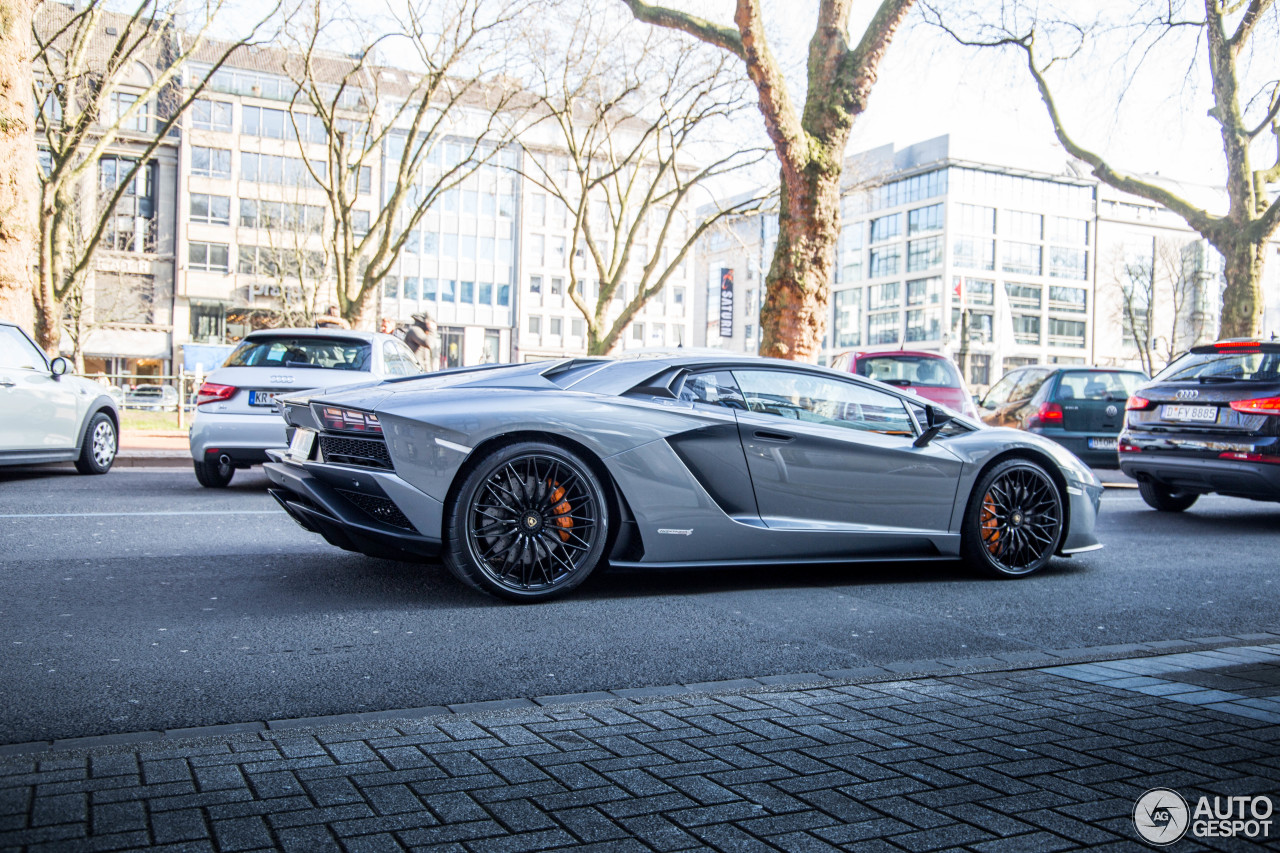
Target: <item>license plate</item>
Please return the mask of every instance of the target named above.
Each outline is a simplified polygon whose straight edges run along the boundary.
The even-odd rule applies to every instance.
[[[1088,444],[1089,448],[1093,449],[1112,450],[1116,450],[1118,445],[1117,439],[1113,438],[1088,438]]]
[[[310,457],[317,433],[310,429],[298,428],[294,433],[288,451],[288,456],[298,461],[307,461]]]
[[[1217,406],[1175,405],[1162,405],[1161,410],[1161,419],[1168,421],[1215,422],[1218,417],[1218,410]]]
[[[273,405],[277,396],[285,392],[267,391],[256,391],[250,391],[249,398],[249,405],[254,406],[263,406],[265,407]]]

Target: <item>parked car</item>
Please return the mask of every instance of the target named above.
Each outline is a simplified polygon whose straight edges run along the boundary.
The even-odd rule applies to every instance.
[[[388,377],[415,375],[421,371],[407,346],[392,335],[336,329],[291,328],[251,332],[229,356],[223,366],[211,372],[196,394],[196,408],[189,434],[194,470],[198,481],[205,487],[226,487],[236,471],[266,461],[268,448],[284,448],[287,443],[284,425],[274,407],[275,396],[284,392],[381,380]]]
[[[149,410],[176,410],[179,398],[177,390],[170,386],[153,384],[140,384],[125,393],[123,405],[126,409]]]
[[[294,431],[288,451],[270,451],[271,494],[297,522],[340,548],[404,560],[440,556],[462,583],[519,602],[549,599],[575,588],[601,564],[674,568],[732,564],[782,565],[965,557],[974,568],[1000,576],[1030,575],[1056,556],[1100,548],[1093,530],[1102,487],[1091,470],[1053,441],[1023,432],[980,428],[904,391],[843,372],[788,361],[721,354],[638,358],[589,358],[457,369],[412,379],[282,397],[280,407]]]
[[[1232,340],[1194,348],[1165,368],[1128,400],[1125,428],[1119,439],[1119,464],[1122,471],[1138,481],[1140,494],[1149,506],[1162,511],[1182,511],[1193,505],[1201,494],[1215,493],[1264,501],[1280,501],[1280,341]]]
[[[979,416],[973,399],[958,368],[951,359],[938,353],[918,351],[898,351],[872,352],[850,351],[836,356],[832,363],[833,369],[854,373],[902,388],[923,398],[975,419]]]
[[[16,324],[0,321],[0,465],[72,461],[81,474],[104,474],[110,470],[117,453],[120,420],[117,406],[105,387],[87,379],[67,374],[69,363],[61,356],[48,361],[42,350]]]
[[[1148,377],[1139,371],[1121,369],[1065,366],[1028,366],[1011,371],[989,389],[980,406],[980,418],[988,425],[1010,427],[1040,434],[1063,445],[1091,466],[1105,468],[1117,468],[1117,439],[1122,428],[1125,401]]]

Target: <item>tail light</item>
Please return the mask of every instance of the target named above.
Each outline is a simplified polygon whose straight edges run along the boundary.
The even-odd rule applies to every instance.
[[[1271,456],[1253,452],[1249,452],[1230,451],[1220,453],[1218,458],[1240,461],[1280,464],[1280,456]]]
[[[382,435],[382,430],[378,417],[372,413],[349,409],[327,406],[321,406],[320,411],[321,419],[326,429],[341,431],[372,433]]]
[[[1231,401],[1230,406],[1232,410],[1246,414],[1280,415],[1280,397],[1271,397]]]
[[[1119,436],[1117,448],[1119,453],[1129,453],[1142,452],[1142,448],[1131,441],[1128,436]]]
[[[211,402],[222,401],[230,399],[237,390],[235,386],[216,384],[205,381],[197,391],[196,404],[200,405]]]
[[[1038,410],[1028,421],[1028,427],[1041,426],[1055,426],[1062,425],[1064,418],[1064,411],[1061,404],[1047,402],[1041,404]]]
[[[1127,411],[1140,411],[1149,409],[1152,405],[1150,400],[1135,395],[1128,398],[1125,407]]]

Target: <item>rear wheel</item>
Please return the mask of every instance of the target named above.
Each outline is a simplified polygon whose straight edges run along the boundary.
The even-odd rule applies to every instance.
[[[609,529],[609,513],[603,487],[589,465],[575,453],[544,442],[520,442],[496,451],[485,458],[468,474],[450,508],[446,522],[445,564],[462,582],[508,600],[527,602],[544,601],[566,593],[582,583],[604,559]]]
[[[229,485],[235,472],[234,466],[230,462],[222,463],[216,459],[210,462],[193,461],[195,476],[201,485],[208,488],[224,488]]]
[[[118,450],[118,434],[113,421],[105,412],[98,412],[90,419],[81,448],[80,456],[74,461],[78,473],[90,475],[99,475],[107,473],[112,466]]]
[[[1199,494],[1191,492],[1181,492],[1168,489],[1149,481],[1139,481],[1138,486],[1141,497],[1148,505],[1157,510],[1165,512],[1181,512],[1192,506],[1197,501]]]
[[[1010,577],[1030,574],[1044,567],[1056,551],[1064,529],[1064,514],[1061,494],[1047,471],[1037,463],[1021,459],[1012,459],[999,463],[983,475],[973,493],[965,515],[962,538],[962,552],[969,563],[997,576]]]

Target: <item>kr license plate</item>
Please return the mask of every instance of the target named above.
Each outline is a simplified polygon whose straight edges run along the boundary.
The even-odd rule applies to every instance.
[[[1218,415],[1218,410],[1217,406],[1175,405],[1162,405],[1161,410],[1161,419],[1168,421],[1201,422],[1216,422]]]
[[[265,407],[274,405],[275,400],[279,394],[284,392],[268,391],[256,391],[250,391],[249,398],[249,404],[252,406],[263,406]]]
[[[288,456],[292,459],[299,461],[309,461],[316,436],[316,432],[308,429],[298,428],[294,433],[288,451]]]
[[[1117,450],[1117,439],[1113,438],[1091,438],[1087,440],[1090,449],[1111,450]]]

